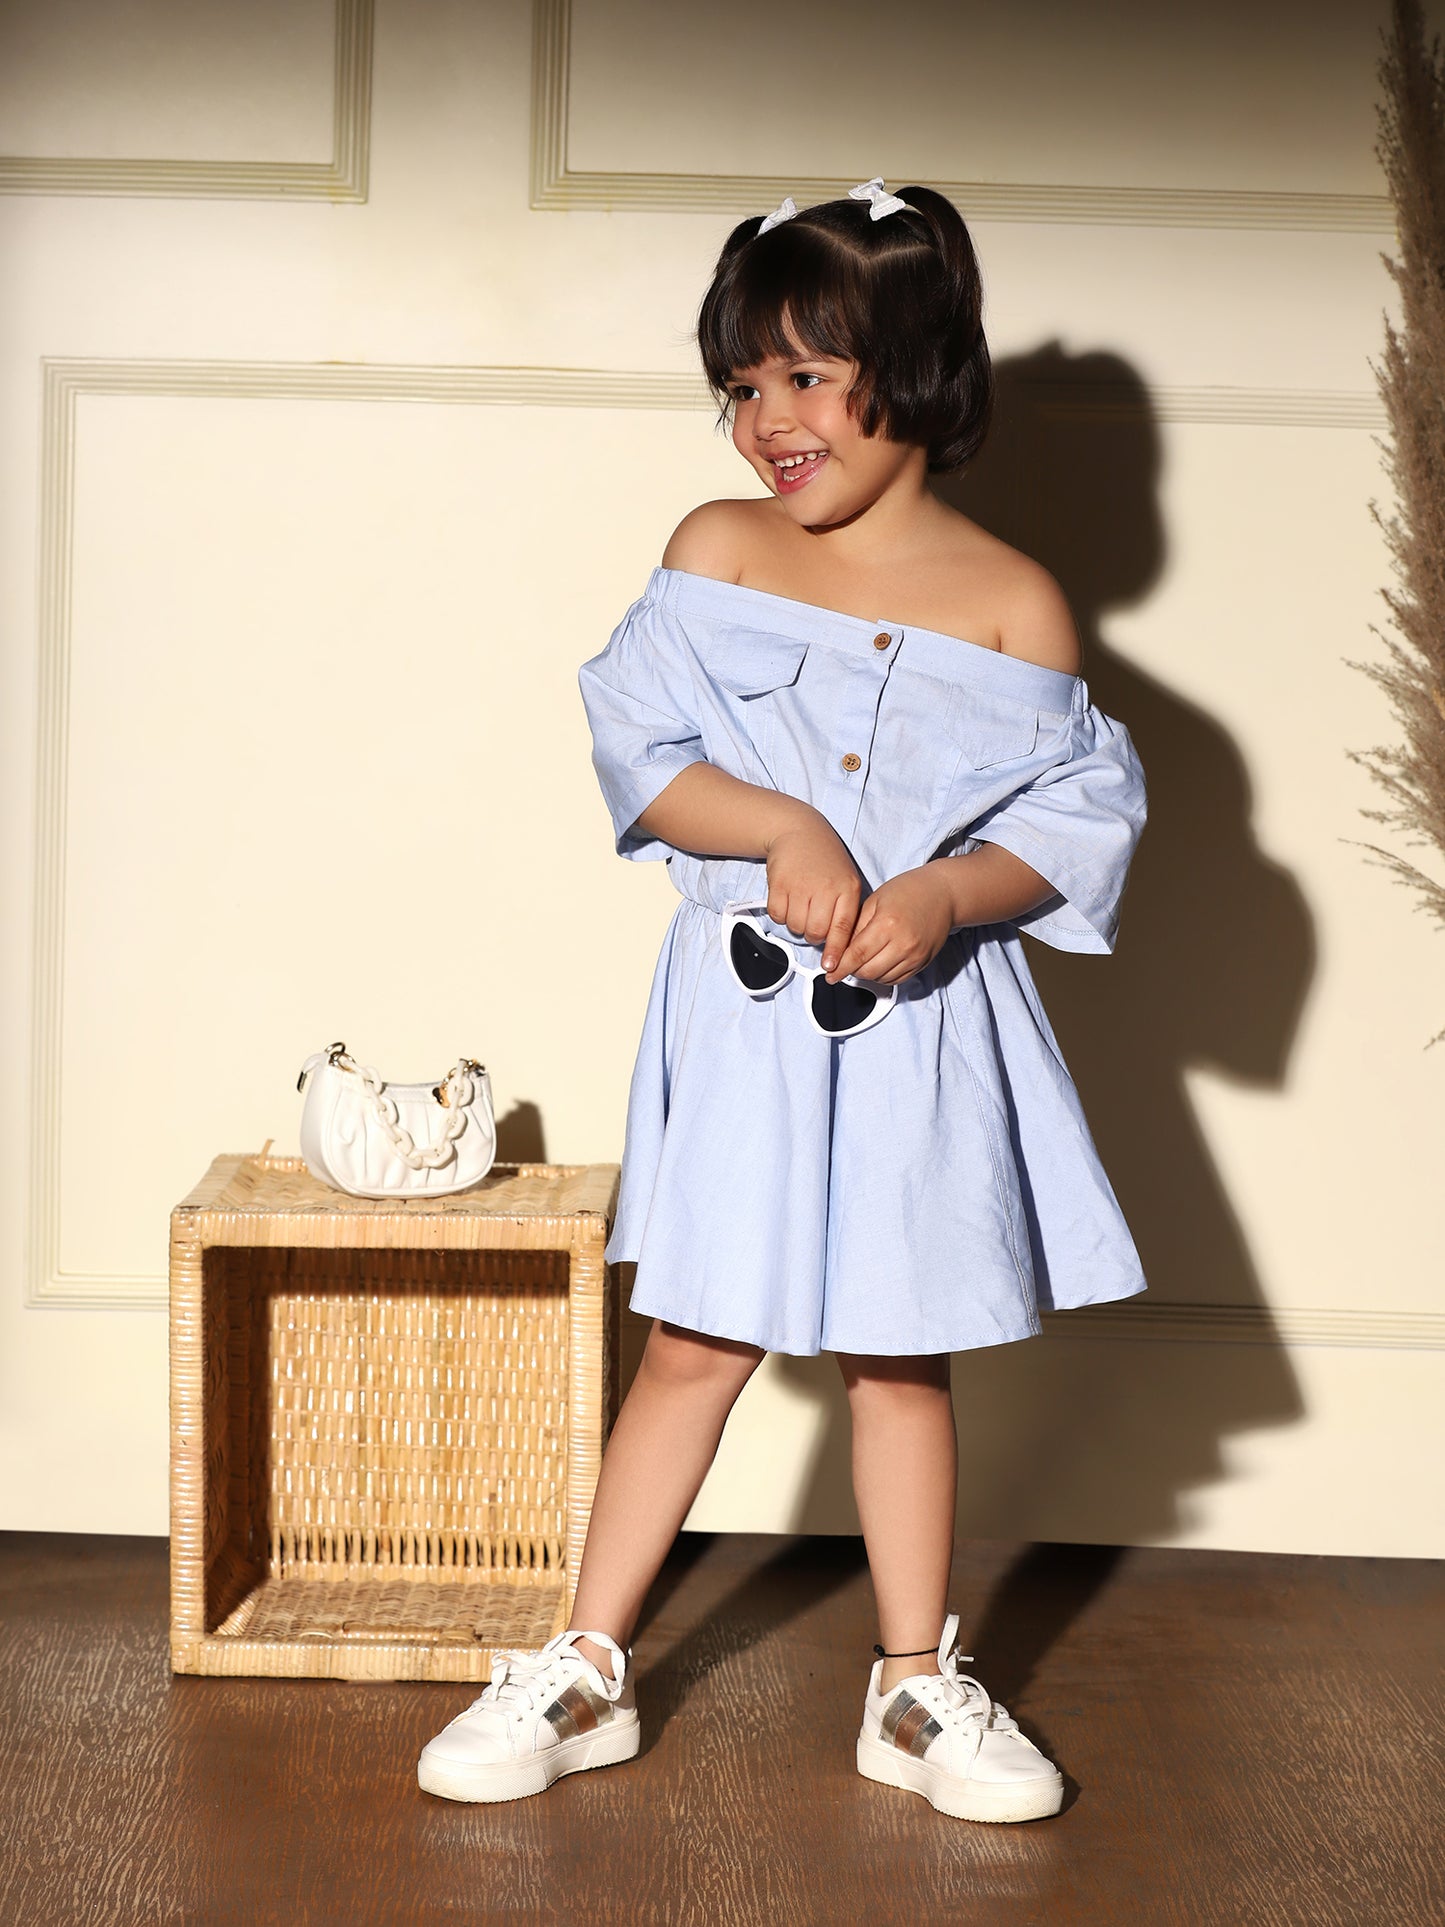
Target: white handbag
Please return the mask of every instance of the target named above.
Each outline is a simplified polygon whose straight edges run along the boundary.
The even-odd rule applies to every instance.
[[[486,1177],[495,1158],[496,1138],[491,1086],[485,1066],[465,1057],[438,1083],[404,1084],[384,1082],[372,1067],[360,1065],[339,1042],[306,1058],[296,1087],[305,1094],[300,1130],[301,1153],[311,1174],[324,1183],[354,1196],[377,1198],[434,1197],[464,1191]]]

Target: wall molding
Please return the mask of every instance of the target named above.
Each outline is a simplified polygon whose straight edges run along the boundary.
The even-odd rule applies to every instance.
[[[1039,414],[1049,419],[1087,423],[1137,420],[1142,416],[1157,422],[1284,427],[1378,429],[1388,423],[1378,392],[1366,391],[1246,388],[1226,386],[1138,386],[1101,382],[1058,383],[1041,380],[1027,385],[1027,391]]]
[[[1278,1308],[1265,1305],[1216,1305],[1152,1302],[1146,1296],[1114,1303],[1043,1315],[1044,1334],[1057,1338],[1248,1344],[1293,1347],[1321,1346],[1357,1349],[1395,1349],[1415,1351],[1445,1349],[1445,1314],[1426,1312],[1403,1313],[1366,1309]]]
[[[845,195],[854,182],[821,177],[584,171],[571,169],[568,160],[568,118],[572,0],[533,0],[533,27],[531,207],[540,211],[654,211],[743,215],[762,212],[790,193],[800,206]],[[959,206],[969,221],[1045,222],[1096,225],[1294,229],[1394,234],[1393,206],[1385,194],[1348,194],[936,180],[925,182]]]
[[[455,405],[630,408],[712,412],[715,405],[700,374],[537,365],[339,362],[59,357],[42,359],[46,387],[81,392],[276,399],[427,401]],[[1387,421],[1379,396],[1370,390],[1315,390],[1203,385],[1163,385],[1041,379],[1019,384],[1037,411],[1051,419],[1091,422],[1136,419],[1196,424],[1373,429]]]
[[[166,1279],[154,1275],[66,1272],[61,1265],[61,1112],[71,629],[76,446],[81,398],[114,395],[224,399],[393,400],[453,405],[713,411],[713,404],[699,375],[552,367],[148,359],[45,358],[42,368],[38,574],[36,764],[29,1222],[26,1244],[26,1304],[81,1309],[160,1308],[166,1304]],[[1157,1305],[1145,1300],[1046,1319],[1046,1328],[1067,1336],[1179,1338],[1437,1348],[1445,1318],[1374,1312],[1270,1312],[1260,1307],[1223,1308]],[[1364,394],[1187,387],[1143,390],[1054,382],[1035,384],[1040,406],[1052,413],[1104,408],[1181,422],[1362,428],[1378,419],[1378,402]]]
[[[374,0],[336,0],[333,76],[333,152],[327,163],[75,158],[0,156],[0,192],[178,198],[366,201],[368,197],[374,19]]]

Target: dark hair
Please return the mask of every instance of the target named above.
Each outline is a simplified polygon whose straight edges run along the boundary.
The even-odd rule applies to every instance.
[[[982,280],[966,222],[949,200],[925,186],[893,189],[908,206],[873,221],[867,201],[846,198],[820,203],[759,234],[763,215],[745,218],[728,236],[700,310],[696,336],[708,384],[726,422],[733,404],[727,386],[740,370],[776,356],[827,355],[856,360],[859,372],[845,399],[863,434],[926,445],[928,472],[955,473],[969,462],[985,439],[992,408],[994,378],[981,320]]]

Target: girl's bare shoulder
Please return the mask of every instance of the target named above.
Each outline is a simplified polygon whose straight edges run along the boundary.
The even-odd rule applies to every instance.
[[[740,581],[744,557],[768,534],[771,523],[776,520],[776,510],[770,499],[722,498],[703,503],[683,517],[667,543],[662,556],[662,566],[732,582]]]
[[[992,645],[998,650],[1071,675],[1081,673],[1082,645],[1069,602],[1056,578],[1043,564],[970,520],[960,516],[950,569],[969,612],[974,616],[986,609]],[[975,630],[965,627],[952,633],[972,634]]]

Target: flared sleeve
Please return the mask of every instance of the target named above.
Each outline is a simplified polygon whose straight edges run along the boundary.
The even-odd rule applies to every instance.
[[[969,824],[964,851],[991,842],[1010,850],[1055,886],[1055,894],[1010,922],[1062,951],[1111,954],[1117,941],[1120,907],[1130,865],[1148,815],[1144,771],[1128,729],[1089,701],[1086,684],[1081,682],[1059,758]]]
[[[580,665],[578,682],[593,741],[592,761],[613,826],[617,855],[634,860],[664,860],[675,853],[672,845],[632,828],[638,818],[684,767],[706,760],[696,715],[697,699],[691,660],[675,612],[649,590],[630,607],[603,650]]]

